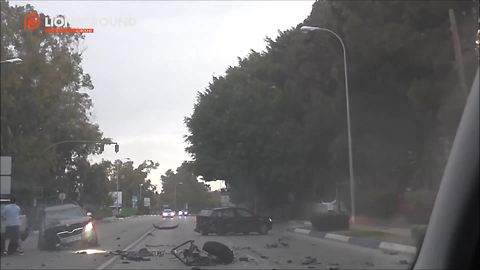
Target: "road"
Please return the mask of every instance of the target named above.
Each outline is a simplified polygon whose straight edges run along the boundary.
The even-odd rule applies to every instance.
[[[2,257],[1,264],[1,269],[189,269],[193,268],[184,265],[169,253],[172,247],[188,240],[193,240],[200,248],[205,241],[219,241],[231,247],[234,251],[235,259],[232,264],[226,265],[209,266],[210,269],[352,269],[407,269],[409,265],[405,261],[412,262],[411,256],[400,254],[387,254],[381,251],[323,239],[319,239],[287,232],[285,231],[286,225],[280,224],[274,224],[273,230],[267,235],[236,235],[218,236],[214,235],[204,236],[193,232],[195,217],[177,217],[171,220],[163,221],[160,216],[141,216],[98,223],[97,228],[100,245],[96,250],[90,250],[96,254],[77,254],[78,250],[71,248],[66,248],[56,251],[41,251],[36,248],[37,235],[32,233],[23,244],[25,255],[17,255]],[[123,260],[119,256],[108,254],[109,251],[122,250],[138,250],[146,246],[151,250],[167,250],[166,254],[162,256],[148,257],[150,261],[135,261]],[[153,223],[165,225],[179,224],[178,228],[170,230],[158,230],[153,227]],[[317,260],[317,264],[303,265],[306,256],[310,256]],[[278,245],[278,238],[282,239],[289,246]],[[277,243],[277,247],[266,246]]]

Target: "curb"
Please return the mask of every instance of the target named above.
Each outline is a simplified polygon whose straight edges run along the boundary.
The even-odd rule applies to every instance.
[[[328,233],[322,232],[301,228],[290,228],[285,229],[290,232],[301,234],[310,236],[310,237],[326,239],[350,244],[369,248],[402,253],[416,254],[417,248],[415,247],[391,242],[387,242],[373,239],[357,237],[353,237],[337,234]]]

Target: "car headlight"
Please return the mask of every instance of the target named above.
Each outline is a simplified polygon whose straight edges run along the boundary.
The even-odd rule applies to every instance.
[[[183,215],[183,212],[181,211],[179,211],[179,215]]]
[[[175,214],[176,213],[172,212],[171,211],[170,216],[174,216]]]
[[[85,227],[84,231],[87,232],[89,232],[93,230],[93,226],[92,222],[89,222]]]
[[[188,215],[188,212],[185,212],[182,214],[187,215]]]
[[[167,213],[162,213],[162,216],[167,216]]]

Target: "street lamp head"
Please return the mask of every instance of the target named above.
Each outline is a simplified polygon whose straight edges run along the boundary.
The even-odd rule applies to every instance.
[[[319,27],[307,26],[303,26],[299,29],[304,33],[306,33],[318,30],[320,29]]]
[[[9,63],[13,64],[15,63],[19,63],[23,62],[23,60],[19,58],[12,58],[14,59],[10,59],[2,61],[0,63]]]

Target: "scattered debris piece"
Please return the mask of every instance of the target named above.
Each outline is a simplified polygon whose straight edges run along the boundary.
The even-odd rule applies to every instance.
[[[146,257],[147,256],[153,256],[153,253],[146,248],[142,248],[136,253],[140,256]]]
[[[150,232],[146,235],[149,236],[153,236],[153,233]]]
[[[113,252],[110,252],[110,254],[115,255],[120,255],[122,260],[137,261],[150,261],[150,258],[145,258],[146,256],[139,255],[138,252],[132,251],[127,251],[117,250]]]
[[[127,261],[122,261],[122,264],[129,264],[131,262]]]
[[[370,266],[374,267],[373,266],[375,265],[371,262],[367,262],[369,261],[365,262],[365,265]]]
[[[177,245],[169,244],[160,244],[156,245],[152,244],[146,244],[145,247],[174,247]]]
[[[46,266],[43,262],[41,265],[41,267],[45,267]]]
[[[270,249],[271,248],[278,248],[278,244],[276,243],[272,243],[274,244],[266,244],[266,248]]]
[[[289,245],[290,238],[288,237],[280,237],[279,239],[278,237],[278,242],[284,247],[288,247]]]
[[[248,257],[239,257],[239,261],[249,261]]]
[[[116,240],[120,240],[121,238],[120,237],[116,237]]]
[[[318,263],[316,258],[313,258],[309,256],[307,256],[306,258],[305,256],[305,260],[301,263],[304,265],[318,264],[316,263]]]
[[[259,256],[263,259],[268,259],[268,256],[263,255]]]
[[[409,264],[409,262],[407,260],[403,259],[399,261],[400,264],[405,265]]]
[[[397,251],[391,250],[383,250],[383,252],[389,255],[396,255],[399,253]]]
[[[289,264],[293,262],[292,260],[287,260],[287,264],[288,262]]]

